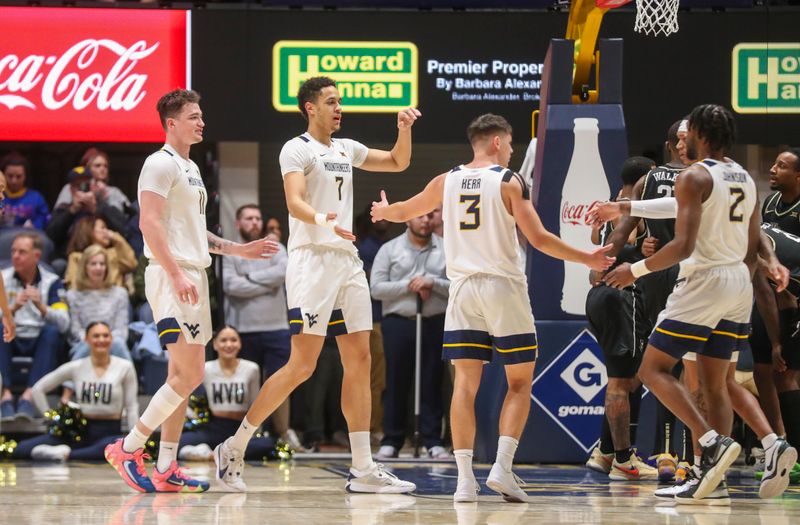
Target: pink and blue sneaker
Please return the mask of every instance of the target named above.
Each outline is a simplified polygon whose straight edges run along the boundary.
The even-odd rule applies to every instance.
[[[144,459],[148,459],[151,457],[145,453],[143,447],[131,453],[124,451],[122,447],[123,439],[120,438],[105,447],[104,454],[106,460],[119,474],[128,486],[139,492],[150,493],[156,490],[151,480],[147,475],[144,464]]]
[[[176,461],[173,461],[165,473],[160,473],[156,467],[153,472],[152,481],[156,492],[198,493],[204,492],[208,490],[210,485],[207,481],[198,480],[190,477],[178,465]]]

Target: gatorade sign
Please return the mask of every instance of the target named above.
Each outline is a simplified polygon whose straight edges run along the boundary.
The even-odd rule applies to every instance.
[[[306,41],[286,41],[278,41],[273,48],[273,107],[280,112],[298,112],[296,95],[299,87],[307,78],[318,76],[328,76],[337,81],[337,86],[347,112],[393,113],[408,107],[415,107],[418,102],[418,49],[412,42]]]
[[[800,43],[770,43],[742,43],[735,46],[732,53],[732,107],[739,113],[800,113]]]

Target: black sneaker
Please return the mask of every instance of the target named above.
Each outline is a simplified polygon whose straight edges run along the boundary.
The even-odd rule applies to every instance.
[[[684,486],[689,488],[674,495],[674,499],[677,504],[690,505],[723,506],[729,506],[731,502],[729,495],[726,481],[723,479],[708,495],[700,499],[696,495],[700,485],[692,481],[687,482]]]
[[[779,438],[771,447],[765,450],[765,468],[759,489],[759,497],[766,499],[776,497],[781,495],[785,491],[789,484],[791,470],[797,460],[798,454],[796,449],[792,447],[783,439]]]
[[[703,447],[702,454],[700,480],[697,487],[692,496],[696,499],[703,499],[710,495],[718,486],[722,480],[727,470],[740,454],[741,450],[741,446],[731,438],[726,436],[718,435],[713,444],[707,447]]]

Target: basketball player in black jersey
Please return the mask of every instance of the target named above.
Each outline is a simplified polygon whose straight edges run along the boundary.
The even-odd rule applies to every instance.
[[[586,463],[588,468],[608,475],[612,481],[651,480],[656,479],[657,471],[642,461],[633,451],[642,392],[641,383],[636,376],[649,330],[640,290],[635,286],[620,290],[603,285],[599,272],[590,272],[590,278],[595,286],[589,290],[586,302],[586,313],[590,328],[603,351],[608,378],[605,396],[605,414],[599,443]],[[631,157],[624,162],[621,172],[623,184],[618,200],[630,200],[636,183],[655,166],[654,160],[644,157]],[[643,258],[636,244],[637,238],[632,236],[617,256],[617,263],[626,262],[633,263]],[[598,230],[593,231],[593,243],[603,245],[614,229],[614,221],[609,221]],[[642,238],[645,232],[641,226]]]
[[[780,433],[781,425],[785,430],[788,442],[796,447],[800,446],[800,383],[798,379],[800,372],[800,340],[797,333],[798,317],[797,300],[800,289],[791,290],[791,284],[798,284],[792,278],[789,290],[777,294],[776,298],[779,311],[781,352],[773,351],[763,336],[763,324],[759,316],[754,315],[753,353],[756,364],[755,377],[763,398],[762,405],[774,428]],[[793,264],[800,245],[800,169],[800,148],[788,148],[779,154],[770,170],[770,188],[776,191],[765,200],[762,212],[763,222],[788,234],[783,236],[768,227],[762,227],[762,231],[770,237],[779,260],[793,272]],[[795,466],[795,482],[800,476],[800,466]],[[778,405],[775,404],[774,390],[777,392]]]

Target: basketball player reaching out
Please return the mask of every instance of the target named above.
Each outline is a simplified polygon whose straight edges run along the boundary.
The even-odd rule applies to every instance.
[[[335,81],[326,77],[314,77],[305,81],[298,91],[299,108],[309,125],[305,133],[288,141],[281,151],[280,162],[289,214],[289,258],[286,282],[292,340],[290,361],[266,381],[236,433],[215,449],[216,476],[228,490],[246,491],[242,476],[244,451],[255,430],[287,397],[293,390],[313,374],[326,335],[336,336],[344,371],[341,400],[343,413],[347,421],[352,454],[352,466],[346,485],[348,492],[405,493],[415,490],[415,485],[397,478],[372,460],[369,431],[371,406],[369,333],[372,328],[372,310],[369,290],[362,263],[352,242],[353,166],[367,171],[398,172],[408,168],[411,155],[411,128],[421,113],[415,109],[400,110],[397,117],[398,137],[392,151],[371,149],[353,140],[331,138],[341,127],[342,110],[341,99]]]
[[[511,470],[514,455],[530,409],[530,396],[537,342],[526,278],[518,263],[516,223],[533,246],[553,257],[583,263],[595,270],[605,270],[614,260],[605,256],[606,248],[585,252],[572,248],[544,228],[529,198],[527,187],[519,175],[506,168],[512,152],[512,128],[503,117],[486,113],[472,121],[466,131],[474,153],[472,160],[434,178],[423,191],[407,200],[389,205],[384,192],[372,208],[372,221],[403,222],[442,206],[447,274],[451,282],[445,324],[443,359],[453,359],[456,371],[451,411],[453,443],[458,469],[458,485],[453,499],[457,502],[476,501],[479,488],[472,469],[473,447],[476,429],[475,400],[484,364],[496,356],[505,366],[508,388],[500,416],[497,460],[487,479],[488,487],[503,495],[507,501],[524,502],[528,499]]]
[[[732,414],[728,382],[730,357],[746,343],[749,331],[749,318],[753,297],[751,269],[755,269],[757,250],[759,243],[759,218],[755,186],[747,171],[723,155],[733,143],[735,134],[733,118],[729,111],[718,105],[703,105],[694,109],[688,120],[687,148],[696,150],[702,160],[681,173],[676,179],[675,190],[677,209],[674,239],[651,257],[633,265],[623,265],[607,275],[604,281],[613,286],[627,286],[639,277],[680,262],[679,280],[651,336],[640,372],[642,380],[666,406],[691,428],[701,447],[701,460],[694,476],[672,495],[678,503],[696,503],[703,499],[729,501],[724,479],[725,472],[742,448],[730,438],[719,435],[714,428],[727,432],[732,428]],[[676,362],[688,352],[695,352],[697,356],[699,383],[708,407],[708,421],[701,413],[684,386],[670,374]],[[783,463],[796,457],[796,452],[777,454],[778,470],[787,470]],[[782,441],[771,433],[770,442]]]
[[[130,487],[141,492],[201,492],[208,489],[209,483],[189,478],[177,465],[177,447],[183,427],[187,400],[192,391],[202,382],[205,362],[205,345],[212,335],[206,267],[211,263],[210,253],[251,258],[268,257],[279,249],[273,240],[262,239],[243,244],[226,241],[207,231],[205,214],[207,194],[197,165],[189,159],[190,146],[202,141],[204,125],[197,92],[187,90],[175,90],[163,96],[156,105],[166,136],[165,146],[145,160],[138,182],[138,195],[140,206],[140,225],[145,241],[144,252],[149,261],[145,274],[145,291],[156,321],[161,343],[169,352],[168,377],[128,435],[105,447],[105,457]],[[158,460],[152,478],[146,475],[144,445],[151,433],[160,426],[162,430]]]

